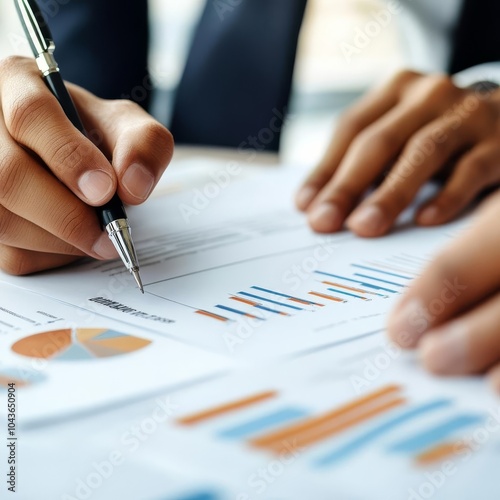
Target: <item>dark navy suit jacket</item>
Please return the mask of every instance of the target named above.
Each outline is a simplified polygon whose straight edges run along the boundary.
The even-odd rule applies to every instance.
[[[177,94],[171,126],[177,142],[237,147],[263,130],[267,130],[277,115],[285,115],[289,97],[298,36],[307,0],[243,0],[236,2],[221,1],[236,7],[222,19],[213,1],[208,0],[195,34],[191,51]],[[80,85],[105,98],[131,98],[147,108],[151,86],[147,66],[149,34],[147,0],[72,0],[61,4],[52,12],[47,9],[46,13],[58,47],[57,54],[65,78]],[[465,0],[458,26],[454,36],[454,48],[449,67],[451,73],[484,62],[500,59],[500,43],[497,25],[500,21],[500,2],[493,0]],[[276,150],[279,145],[279,131],[262,145],[261,149]],[[253,38],[252,46],[243,42]],[[39,0],[43,9],[45,0]]]

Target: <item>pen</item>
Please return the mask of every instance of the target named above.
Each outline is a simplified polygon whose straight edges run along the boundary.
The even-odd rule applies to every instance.
[[[16,8],[42,76],[47,86],[59,102],[69,120],[82,134],[87,135],[81,120],[59,71],[59,67],[54,57],[55,44],[46,22],[35,0],[15,0]],[[140,290],[145,293],[139,272],[139,265],[131,234],[130,226],[122,203],[116,193],[109,202],[96,210],[102,226],[107,232],[111,240],[127,269],[133,276]]]

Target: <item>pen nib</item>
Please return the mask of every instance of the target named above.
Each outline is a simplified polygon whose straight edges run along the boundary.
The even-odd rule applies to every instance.
[[[131,272],[138,286],[138,287],[142,293],[143,295],[144,293],[144,289],[142,281],[138,270],[136,269],[132,269]]]

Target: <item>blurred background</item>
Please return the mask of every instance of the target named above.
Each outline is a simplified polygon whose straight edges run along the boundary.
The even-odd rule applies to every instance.
[[[283,138],[282,155],[284,161],[311,164],[319,159],[331,133],[335,116],[367,88],[396,70],[403,65],[396,23],[391,23],[372,39],[368,46],[350,58],[345,56],[345,43],[351,43],[358,29],[362,29],[383,6],[382,0],[309,0],[308,8],[300,39],[292,102],[292,117]],[[171,95],[181,75],[192,32],[205,0],[151,0],[152,49],[150,59],[150,70],[161,95],[166,96]],[[28,46],[16,16],[12,1],[1,1],[0,6],[0,58],[13,54],[23,54],[30,55]]]

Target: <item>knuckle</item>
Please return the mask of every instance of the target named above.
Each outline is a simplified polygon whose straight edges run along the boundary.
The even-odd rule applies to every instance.
[[[387,185],[384,185],[380,190],[378,197],[380,197],[380,201],[378,202],[381,206],[385,206],[385,211],[391,213],[400,212],[410,204],[413,198],[412,194],[401,186],[397,189],[388,189]]]
[[[428,91],[429,95],[437,101],[444,99],[448,100],[450,96],[454,96],[457,90],[457,88],[453,83],[450,77],[445,75],[433,75],[428,77],[429,79],[429,89]]]
[[[374,155],[383,154],[394,149],[394,136],[387,131],[378,129],[373,126],[371,126],[360,132],[354,140],[353,145],[354,147],[364,149],[368,148]]]
[[[19,157],[16,152],[9,149],[4,149],[0,158],[0,199],[4,205],[10,202],[12,196],[15,196],[18,189],[18,186],[22,184],[26,171],[19,167]]]
[[[84,163],[87,163],[92,154],[91,147],[82,140],[72,139],[70,140],[64,139],[54,144],[53,151],[50,159],[50,163],[56,165],[63,165],[67,168],[74,170],[84,169]]]
[[[8,76],[14,73],[19,71],[20,65],[25,65],[29,60],[28,58],[20,56],[15,55],[11,55],[0,60],[0,76]]]
[[[20,94],[11,102],[10,106],[6,106],[4,110],[4,116],[7,127],[14,138],[22,142],[22,138],[30,128],[35,120],[43,120],[44,111],[51,108],[50,96],[45,93],[38,93],[34,91],[27,91]]]
[[[9,239],[12,229],[12,214],[8,211],[2,206],[0,206],[0,242],[5,242]]]
[[[478,155],[469,160],[464,166],[465,174],[470,178],[471,176],[475,180],[482,180],[486,183],[490,178],[492,173],[495,169],[494,165],[484,157]]]
[[[343,130],[343,131],[351,135],[358,134],[363,128],[363,121],[361,120],[360,113],[357,108],[353,107],[341,113],[338,121],[338,125],[337,129]]]
[[[173,137],[169,130],[159,123],[155,121],[152,121],[145,126],[143,132],[145,138],[148,143],[153,144],[158,147],[161,151],[165,151],[169,153],[170,156],[173,152],[174,142]]]
[[[464,204],[464,200],[466,199],[463,194],[457,191],[453,190],[446,191],[448,192],[443,192],[439,198],[439,205],[446,209],[462,207]]]
[[[439,254],[434,260],[430,266],[428,276],[432,275],[435,276],[435,283],[442,283],[445,281],[458,276],[457,268],[452,250],[446,249]]]
[[[422,74],[412,70],[408,69],[404,69],[402,70],[397,72],[393,77],[393,82],[397,85],[403,85],[408,83],[422,76]]]
[[[57,223],[56,227],[57,235],[63,240],[78,248],[86,247],[85,243],[89,240],[89,238],[92,234],[88,223],[87,210],[83,204],[78,204],[78,205],[67,211],[64,216]]]
[[[359,197],[359,193],[348,184],[344,183],[331,188],[328,198],[329,201],[339,204],[344,207],[348,208],[352,206]]]

